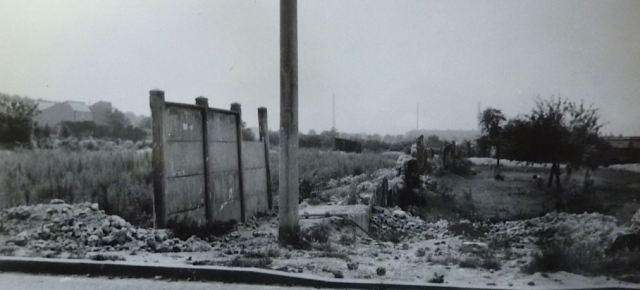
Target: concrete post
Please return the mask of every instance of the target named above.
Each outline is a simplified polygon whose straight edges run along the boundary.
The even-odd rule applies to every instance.
[[[238,103],[232,103],[230,110],[238,113],[236,116],[236,125],[237,141],[238,167],[239,189],[240,193],[239,194],[241,210],[241,222],[246,222],[245,212],[246,214],[245,201],[244,178],[243,153],[243,149],[242,126],[242,120],[241,105]]]
[[[203,142],[204,186],[205,221],[209,222],[213,221],[213,214],[211,201],[212,199],[212,190],[210,182],[209,144],[208,127],[208,109],[209,107],[207,98],[201,96],[195,99],[196,105],[203,107],[202,108],[202,130]]]
[[[153,147],[152,156],[153,180],[154,206],[154,228],[166,228],[166,210],[165,197],[167,185],[166,174],[166,166],[164,160],[164,148],[165,144],[164,127],[164,119],[165,103],[164,92],[159,90],[150,90],[150,103],[152,122]]]
[[[263,107],[258,108],[259,128],[259,140],[264,143],[265,159],[266,179],[267,193],[268,207],[271,211],[273,208],[273,196],[271,184],[270,155],[270,146],[268,132],[268,127],[267,108]]]
[[[280,7],[280,135],[279,185],[279,229],[278,238],[280,246],[295,245],[299,240],[299,215],[298,210],[299,200],[298,145],[298,77],[297,54],[297,0],[280,0]]]

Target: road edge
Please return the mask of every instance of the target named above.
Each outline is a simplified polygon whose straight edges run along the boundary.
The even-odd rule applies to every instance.
[[[138,263],[82,260],[36,258],[0,257],[0,272],[8,272],[34,274],[69,275],[132,278],[145,278],[152,279],[160,275],[164,279],[171,279],[187,281],[199,281],[277,286],[289,286],[318,288],[351,289],[446,290],[501,290],[528,289],[539,290],[544,289],[537,287],[515,288],[511,287],[505,288],[494,286],[486,286],[478,287],[458,285],[427,283],[392,282],[348,279],[331,279],[302,274],[288,273],[279,271],[253,268],[237,268],[217,266],[204,266]],[[580,289],[599,290],[640,290],[640,286],[620,285],[615,287],[607,286],[585,288],[577,287],[570,287],[552,288],[556,290],[576,290]]]

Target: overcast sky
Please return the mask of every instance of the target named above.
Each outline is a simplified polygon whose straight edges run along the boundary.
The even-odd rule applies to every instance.
[[[499,108],[508,116],[530,112],[536,96],[550,98],[553,94],[599,107],[606,133],[640,136],[640,1],[449,1],[299,0],[298,5],[299,104],[299,126],[301,131],[330,129],[332,125],[332,94],[336,99],[336,126],[339,131],[400,134],[416,128],[416,103],[420,106],[419,125],[421,129],[476,129],[478,104]],[[268,107],[270,129],[279,129],[279,1],[256,0],[202,1],[186,0],[162,1],[154,0],[48,1],[0,0],[0,92],[58,101],[73,100],[88,102],[110,101],[120,110],[150,115],[148,90],[164,89],[166,101],[193,103],[197,96],[208,96],[210,106],[228,109],[232,102],[241,102],[244,117],[250,127],[257,126],[257,107]]]

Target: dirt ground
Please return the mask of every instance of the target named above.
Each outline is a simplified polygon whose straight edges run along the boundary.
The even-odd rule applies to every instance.
[[[238,225],[233,232],[206,242],[198,239],[183,241],[168,237],[164,232],[151,229],[137,229],[119,217],[107,215],[94,204],[67,205],[58,200],[52,204],[12,209],[10,213],[6,213],[4,223],[5,233],[0,235],[0,255],[27,256],[46,256],[82,259],[96,259],[97,255],[113,255],[127,261],[160,264],[227,265],[239,267],[262,267],[323,277],[337,277],[391,281],[431,282],[436,277],[444,277],[441,283],[457,285],[481,285],[518,288],[539,287],[583,286],[628,284],[607,276],[589,277],[564,272],[524,274],[520,267],[528,264],[539,247],[527,236],[537,228],[549,228],[554,222],[574,225],[576,240],[592,235],[604,240],[615,234],[607,217],[600,215],[567,215],[553,214],[545,219],[533,221],[538,225],[498,224],[488,230],[487,236],[474,237],[453,229],[461,218],[447,217],[445,221],[437,219],[437,209],[431,214],[435,221],[423,220],[397,208],[384,209],[383,213],[375,213],[371,221],[376,220],[380,228],[409,233],[397,243],[355,235],[355,228],[341,223],[339,218],[325,218],[327,224],[331,225],[329,243],[319,243],[311,250],[297,250],[277,247],[277,217],[273,214]],[[549,168],[506,167],[502,169],[505,180],[494,180],[488,166],[474,166],[477,175],[462,177],[449,174],[433,178],[439,186],[444,186],[457,195],[471,192],[471,203],[479,216],[488,217],[538,213],[552,202],[547,190],[537,189],[532,182],[533,173],[547,176]],[[594,178],[596,194],[609,208],[609,215],[615,216],[620,224],[626,224],[639,206],[636,200],[640,187],[639,173],[599,169]],[[349,197],[339,193],[349,191],[351,182],[357,182],[361,194],[372,191],[377,181],[384,176],[394,175],[395,169],[378,171],[376,181],[366,177],[348,177],[332,182],[332,205],[335,197]],[[514,239],[509,246],[492,246],[492,237],[501,233],[510,233]],[[101,234],[102,245],[94,245],[90,235]],[[583,172],[576,172],[573,177],[576,182],[582,182]],[[117,240],[123,238],[116,246],[104,246]],[[86,251],[82,256],[72,256],[79,250]],[[78,236],[90,236],[86,242]],[[572,181],[564,181],[563,186],[569,186]],[[475,226],[467,224],[471,233]],[[158,250],[166,244],[167,251]]]
[[[447,175],[436,179],[438,183],[450,185],[454,192],[460,192],[471,191],[474,205],[478,215],[484,218],[512,215],[534,215],[544,210],[553,200],[547,187],[549,168],[521,167],[502,167],[500,171],[505,176],[505,180],[495,180],[489,166],[476,165],[472,168],[478,173],[474,176],[464,177],[453,175]],[[629,221],[635,212],[640,206],[640,174],[633,172],[604,169],[599,169],[592,176],[597,197],[607,211],[605,214],[616,217],[620,222]],[[566,189],[572,186],[581,186],[585,172],[581,170],[573,173],[571,179],[567,180],[563,172],[561,179],[561,186]],[[533,175],[541,175],[544,179],[543,189],[536,188],[533,183]]]

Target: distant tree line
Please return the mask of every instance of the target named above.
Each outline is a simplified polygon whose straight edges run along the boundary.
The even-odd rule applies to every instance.
[[[97,125],[94,121],[74,122],[65,122],[53,127],[46,125],[37,124],[34,119],[38,114],[37,105],[31,100],[17,96],[10,96],[3,94],[0,97],[0,143],[4,147],[12,148],[16,146],[24,146],[31,147],[33,142],[54,136],[58,136],[64,138],[71,137],[84,138],[88,137],[119,140],[130,140],[135,142],[144,140],[150,135],[151,125],[150,117],[145,117],[137,124],[131,124],[128,118],[120,110],[115,110],[107,115],[107,120],[105,125]]]
[[[376,134],[362,136],[362,134],[356,135],[342,134],[335,130],[325,130],[318,134],[314,130],[310,130],[308,134],[299,133],[299,148],[311,148],[328,150],[333,148],[334,144],[334,138],[344,138],[360,142],[364,152],[408,151],[414,141],[412,138],[402,136],[397,138],[391,137],[383,138]],[[437,136],[433,135],[426,138],[425,141],[427,147],[440,148],[444,145],[444,141]],[[279,132],[275,131],[269,131],[269,143],[274,146],[279,146]]]

